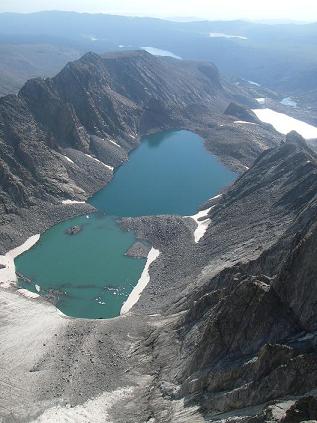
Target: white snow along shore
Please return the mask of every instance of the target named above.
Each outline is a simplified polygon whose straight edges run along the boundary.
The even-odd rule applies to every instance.
[[[62,204],[66,205],[77,204],[85,204],[85,201],[70,200],[68,199],[69,200],[64,200],[63,199]]]
[[[11,250],[4,255],[0,255],[0,264],[6,266],[0,270],[0,286],[3,288],[8,288],[12,283],[16,283],[17,279],[15,270],[15,266],[14,259],[20,255],[34,246],[38,242],[40,238],[40,234],[36,234],[28,238],[22,245],[15,248]]]
[[[107,168],[112,171],[114,170],[114,167],[106,164],[94,157],[88,154],[86,154],[84,155],[88,157],[93,160],[94,160]]]
[[[147,257],[147,261],[145,267],[137,284],[132,291],[129,296],[127,300],[123,305],[119,314],[123,315],[127,313],[136,304],[140,297],[142,292],[150,281],[149,269],[152,263],[157,259],[160,254],[160,251],[152,247]]]

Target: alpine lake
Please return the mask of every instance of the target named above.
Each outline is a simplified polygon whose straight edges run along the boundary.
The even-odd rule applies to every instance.
[[[59,310],[66,315],[79,318],[104,319],[119,316],[121,308],[138,281],[145,266],[146,259],[130,257],[125,254],[136,240],[134,233],[123,230],[117,222],[120,217],[130,217],[168,214],[187,216],[193,215],[201,205],[235,180],[237,175],[225,166],[214,156],[207,151],[201,138],[192,132],[182,130],[159,133],[144,138],[139,147],[129,155],[129,160],[116,169],[111,182],[88,200],[98,211],[94,214],[73,218],[55,226],[45,232],[35,246],[15,259],[16,270],[19,276],[18,286],[47,297],[52,297]],[[67,234],[67,229],[78,226],[81,231],[72,235]]]

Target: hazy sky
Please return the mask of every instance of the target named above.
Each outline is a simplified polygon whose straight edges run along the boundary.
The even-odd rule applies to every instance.
[[[44,10],[68,10],[93,13],[98,12],[139,16],[178,17],[184,16],[197,17],[202,17],[206,19],[234,19],[238,18],[259,19],[289,19],[298,20],[317,21],[317,0],[0,0],[0,12],[10,11],[23,12],[30,12]]]

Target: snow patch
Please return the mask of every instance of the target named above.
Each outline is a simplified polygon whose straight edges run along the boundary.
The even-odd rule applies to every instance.
[[[66,205],[77,204],[85,204],[85,201],[70,200],[68,199],[69,200],[64,200],[63,199],[62,204]]]
[[[234,124],[242,124],[257,125],[255,123],[246,121],[234,121]]]
[[[205,210],[199,212],[195,215],[191,216],[190,217],[196,222],[197,226],[196,230],[194,232],[194,237],[195,243],[198,243],[200,240],[204,235],[211,221],[208,217],[207,217],[210,211],[214,206],[211,207]],[[213,197],[213,200],[214,199],[220,196],[215,196],[217,197]]]
[[[219,198],[223,196],[223,194],[219,194],[211,198],[211,200]]]
[[[62,156],[69,162],[73,164],[75,163],[70,159],[70,158],[65,155]]]
[[[306,139],[313,139],[317,138],[317,128],[311,125],[299,120],[282,113],[277,112],[270,109],[266,108],[264,109],[253,109],[253,111],[257,116],[260,120],[266,123],[272,124],[275,129],[279,132],[285,135],[294,130],[304,137]]]
[[[65,406],[59,405],[48,409],[41,415],[30,423],[71,423],[69,422],[78,423],[100,423],[111,422],[109,412],[110,409],[119,401],[130,396],[135,388],[132,387],[124,387],[111,392],[105,392],[93,399],[91,399],[82,404],[73,407],[69,404],[65,404]]]
[[[264,98],[256,98],[256,100],[259,104],[264,105],[266,103],[266,99]]]
[[[34,246],[38,242],[40,238],[40,234],[36,234],[28,238],[22,245],[11,250],[4,255],[0,255],[0,264],[6,266],[0,270],[0,286],[4,288],[9,288],[12,283],[16,283],[17,279],[15,266],[14,259],[20,255]]]
[[[18,289],[17,292],[24,297],[31,299],[37,299],[39,298],[39,294],[35,293],[32,292],[27,290],[28,289]]]
[[[247,82],[252,85],[259,87],[262,86],[260,84],[254,81],[248,80]]]
[[[113,144],[119,147],[120,148],[122,148],[119,144],[114,141],[110,139],[106,140]]]
[[[92,159],[101,164],[112,171],[114,170],[114,167],[111,166],[106,164],[94,157],[88,154],[84,154],[88,157]]]
[[[178,56],[173,53],[169,51],[160,49],[153,47],[147,46],[149,47],[141,47],[141,49],[146,51],[151,54],[155,56],[159,56],[170,57],[180,60],[182,60],[182,57]]]
[[[139,280],[137,284],[132,291],[129,296],[127,300],[123,305],[119,314],[123,315],[127,313],[138,301],[142,292],[150,281],[150,277],[149,270],[151,264],[157,259],[160,254],[160,251],[152,247],[147,257],[147,261],[145,267]]]

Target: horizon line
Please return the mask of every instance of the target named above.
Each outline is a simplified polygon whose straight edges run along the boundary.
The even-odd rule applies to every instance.
[[[0,14],[14,14],[27,15],[43,13],[70,13],[79,14],[100,15],[120,17],[147,19],[153,19],[169,21],[177,23],[206,22],[234,22],[238,21],[249,22],[259,24],[308,24],[317,23],[317,18],[312,20],[298,20],[290,18],[257,18],[255,19],[243,17],[231,18],[208,18],[188,16],[173,16],[147,15],[135,14],[128,12],[101,12],[68,10],[54,9],[43,9],[45,10],[27,11],[26,12],[20,11],[0,11]]]

